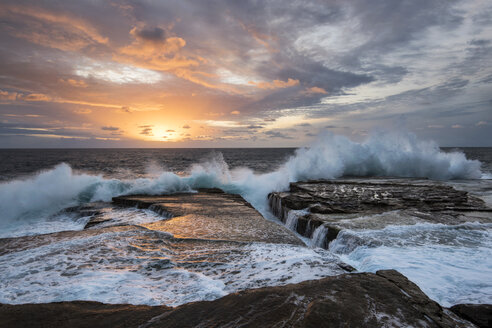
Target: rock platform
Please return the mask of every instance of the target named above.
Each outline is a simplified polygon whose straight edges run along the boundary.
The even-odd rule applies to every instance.
[[[66,302],[42,304],[0,305],[0,327],[177,327],[410,327],[475,327],[471,323],[463,319],[429,299],[416,285],[394,270],[386,270],[375,273],[347,274],[283,286],[252,289],[228,295],[214,301],[204,301],[185,304],[174,308],[163,306],[152,307],[148,306],[114,305],[91,302]]]
[[[216,240],[244,242],[259,242],[304,245],[301,240],[290,231],[284,227],[266,219],[239,195],[225,193],[219,189],[200,189],[198,193],[183,193],[159,196],[138,195],[117,197],[113,198],[113,203],[120,206],[126,206],[149,209],[162,215],[169,219],[142,225],[148,229],[169,232],[176,238],[187,239]]]
[[[289,191],[270,193],[268,197],[271,210],[278,218],[300,234],[311,239],[316,229],[322,225],[326,228],[321,246],[327,248],[330,241],[334,240],[342,229],[381,229],[389,225],[409,225],[422,222],[439,223],[453,225],[469,222],[492,222],[492,209],[486,206],[482,200],[463,191],[457,190],[450,186],[424,180],[415,180],[409,184],[408,180],[390,179],[375,179],[359,180],[329,180],[298,182],[291,183]]]

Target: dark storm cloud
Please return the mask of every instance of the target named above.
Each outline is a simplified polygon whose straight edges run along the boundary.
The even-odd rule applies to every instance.
[[[136,30],[135,34],[139,37],[145,40],[157,42],[161,42],[165,41],[166,37],[166,33],[165,32],[162,28],[156,27],[157,28],[150,29]]]

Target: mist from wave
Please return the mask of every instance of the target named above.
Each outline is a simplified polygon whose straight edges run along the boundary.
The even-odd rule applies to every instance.
[[[110,201],[112,197],[127,194],[164,194],[180,192],[190,192],[198,188],[220,188],[227,192],[240,194],[265,216],[269,213],[267,202],[268,193],[287,189],[290,182],[311,179],[332,179],[344,176],[365,176],[422,177],[439,180],[462,179],[480,179],[482,175],[480,161],[470,160],[461,152],[442,152],[436,143],[418,140],[414,134],[376,133],[360,144],[342,136],[325,133],[309,147],[300,148],[278,169],[268,173],[259,174],[248,168],[240,168],[230,169],[220,152],[207,160],[191,166],[187,175],[183,176],[153,167],[151,177],[132,179],[112,179],[97,175],[74,172],[68,164],[62,163],[49,170],[41,172],[27,179],[15,180],[0,184],[0,228],[3,232],[1,236],[8,236],[10,230],[17,229],[19,225],[33,224],[47,219],[64,208],[94,201]],[[44,233],[54,231],[38,231]]]

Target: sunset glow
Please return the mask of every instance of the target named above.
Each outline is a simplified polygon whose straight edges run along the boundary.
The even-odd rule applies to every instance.
[[[440,145],[467,146],[489,145],[492,138],[492,5],[486,1],[446,1],[389,4],[389,0],[373,6],[363,1],[312,1],[289,3],[279,1],[251,2],[91,1],[61,2],[49,1],[7,1],[0,4],[0,147],[232,147],[299,146],[307,143],[326,130],[358,140],[374,130],[391,127],[402,127],[424,138],[436,139]]]

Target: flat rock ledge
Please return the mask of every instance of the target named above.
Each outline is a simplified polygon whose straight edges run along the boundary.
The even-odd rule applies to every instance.
[[[488,208],[482,200],[467,193],[439,183],[417,180],[413,183],[404,182],[400,180],[383,179],[379,180],[354,181],[350,180],[326,180],[299,182],[291,183],[289,191],[269,193],[268,197],[271,210],[279,219],[292,229],[306,237],[312,238],[317,228],[323,226],[324,233],[319,246],[328,248],[329,242],[335,239],[340,231],[344,229],[381,229],[388,225],[408,225],[422,222],[439,223],[452,225],[470,222],[492,222],[492,209]]]
[[[190,303],[174,308],[159,306],[112,305],[95,302],[67,302],[40,304],[0,305],[0,327],[177,327],[411,327],[476,327],[472,323],[459,317],[449,310],[428,298],[418,287],[395,270],[386,270],[375,273],[346,274],[289,285],[248,290],[228,295],[214,301],[205,301]]]
[[[122,196],[113,198],[113,203],[120,206],[128,206],[151,210],[163,216],[163,220],[147,224],[140,225],[151,230],[165,231],[171,233],[175,238],[186,239],[216,240],[227,241],[276,243],[298,245],[305,245],[293,232],[283,226],[267,220],[246,201],[240,195],[224,193],[221,189],[201,189],[196,192],[155,196],[143,195]],[[87,226],[94,226],[95,222],[91,220]]]

